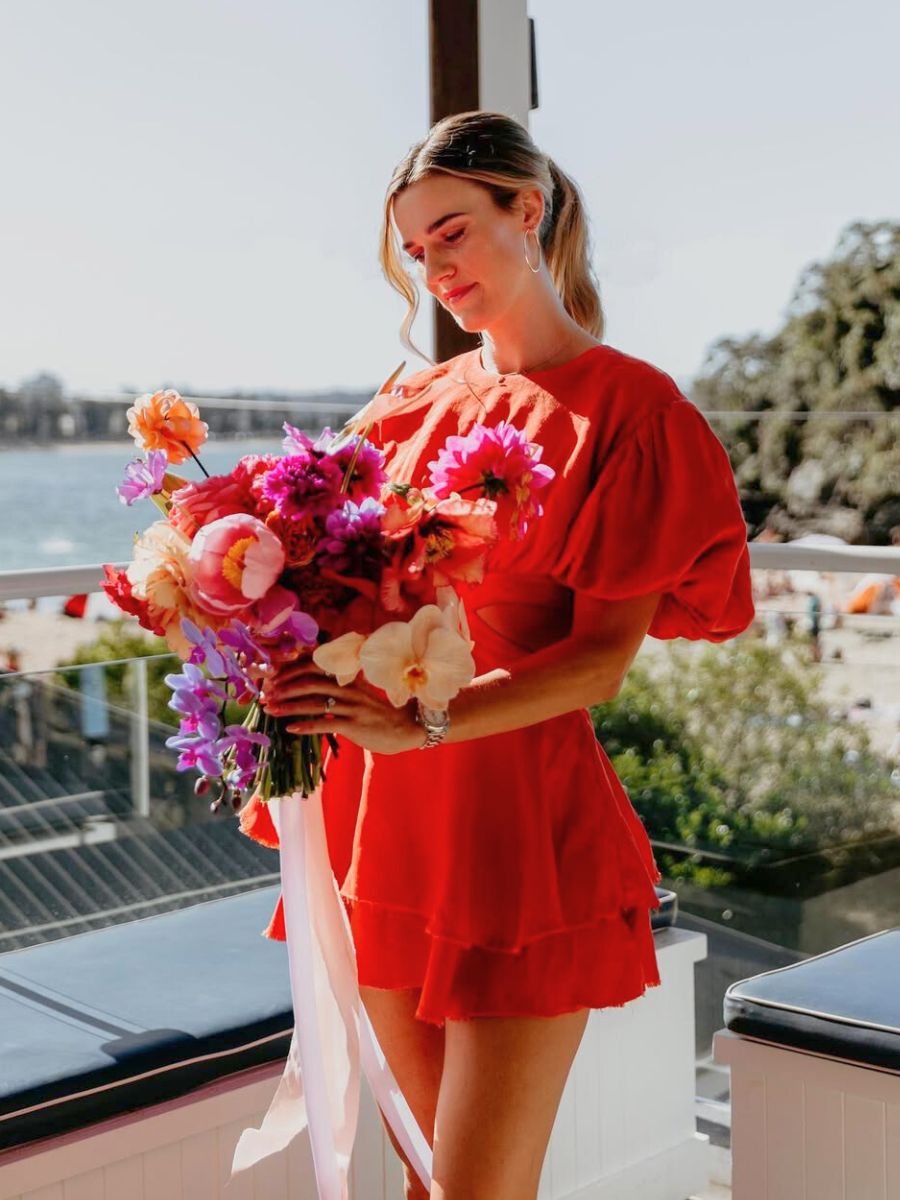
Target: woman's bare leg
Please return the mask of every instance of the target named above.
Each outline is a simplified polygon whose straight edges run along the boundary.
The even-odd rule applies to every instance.
[[[487,1017],[446,1021],[444,1065],[435,1118],[433,1176],[430,1200],[534,1200],[537,1194],[542,1166],[565,1083],[591,1011],[585,1008],[573,1013],[550,1017]]]
[[[386,990],[360,985],[360,995],[384,1055],[404,1096],[429,1145],[433,1144],[435,1114],[443,1067],[445,1030],[415,1017],[421,989]],[[386,1117],[380,1112],[389,1138],[404,1166],[406,1200],[428,1200],[429,1195],[400,1147]]]

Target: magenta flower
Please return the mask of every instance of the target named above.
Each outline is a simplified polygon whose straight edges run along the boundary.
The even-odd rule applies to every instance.
[[[543,447],[528,441],[526,435],[505,421],[492,428],[476,424],[467,436],[450,435],[435,460],[428,463],[431,486],[438,499],[446,499],[454,492],[462,495],[474,491],[497,502],[497,522],[502,526],[506,520],[509,536],[515,540],[524,536],[530,519],[540,517],[544,509],[534,494],[555,477],[555,470],[539,462]]]
[[[356,457],[345,494],[357,503],[369,497],[377,499],[387,478],[387,473],[384,467],[384,452],[370,442],[355,434],[333,449],[328,448],[328,454],[340,467],[343,478],[355,452]],[[327,427],[321,438],[332,432]],[[362,442],[357,454],[355,448]]]
[[[263,733],[250,731],[245,726],[232,724],[225,727],[225,735],[216,742],[216,751],[221,756],[225,756],[226,766],[230,765],[231,769],[226,777],[226,782],[237,791],[246,790],[253,782],[259,769],[256,747],[266,750],[270,747],[270,738]]]
[[[283,427],[287,436],[283,441],[283,447],[289,455],[302,455],[307,454],[320,458],[326,456],[339,467],[343,479],[358,444],[362,439],[362,445],[356,457],[345,495],[357,502],[369,497],[377,498],[387,477],[384,467],[384,454],[378,447],[354,434],[335,447],[334,443],[341,437],[326,426],[317,439],[313,440],[305,432],[285,422]]]
[[[342,473],[339,464],[326,455],[318,456],[311,450],[304,450],[279,460],[263,477],[262,496],[272,504],[280,517],[288,519],[298,519],[310,516],[325,516],[339,504]]]
[[[384,559],[384,540],[381,523],[386,508],[373,498],[367,497],[359,505],[348,499],[339,510],[331,513],[326,520],[326,533],[317,546],[318,561],[345,575],[374,579],[379,578]]]
[[[149,451],[146,460],[137,459],[126,465],[123,482],[117,486],[116,490],[121,502],[130,506],[138,500],[147,498],[161,491],[168,464],[168,460],[165,451]]]

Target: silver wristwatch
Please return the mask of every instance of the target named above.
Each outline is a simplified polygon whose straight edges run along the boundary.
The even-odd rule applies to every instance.
[[[448,709],[442,709],[430,708],[417,701],[417,710],[416,719],[425,729],[428,736],[420,748],[423,749],[435,746],[442,742],[449,728],[450,720]]]

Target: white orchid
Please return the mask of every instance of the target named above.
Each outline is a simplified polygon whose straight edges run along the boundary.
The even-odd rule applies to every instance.
[[[457,629],[458,614],[451,605],[443,609],[437,605],[429,604],[420,608],[409,622],[390,622],[382,626],[367,638],[360,651],[360,662],[366,678],[375,686],[384,690],[393,705],[400,707],[414,696],[428,707],[441,708],[474,677],[475,666],[470,643]]]

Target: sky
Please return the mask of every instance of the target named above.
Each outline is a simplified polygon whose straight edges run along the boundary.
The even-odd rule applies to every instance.
[[[427,0],[339,0],[329,6],[300,0],[0,0],[0,386],[12,387],[41,370],[52,371],[74,392],[144,391],[171,384],[205,394],[232,389],[373,389],[405,358],[407,373],[424,365],[398,339],[405,304],[383,279],[376,255],[383,196],[394,165],[428,129]],[[886,0],[759,0],[748,6],[714,0],[628,0],[528,0],[536,28],[539,107],[529,115],[531,136],[579,183],[587,204],[609,343],[689,381],[716,338],[776,330],[803,268],[833,254],[840,233],[851,221],[900,218],[900,83],[896,68],[900,7]],[[431,350],[430,299],[413,327],[414,341]]]

